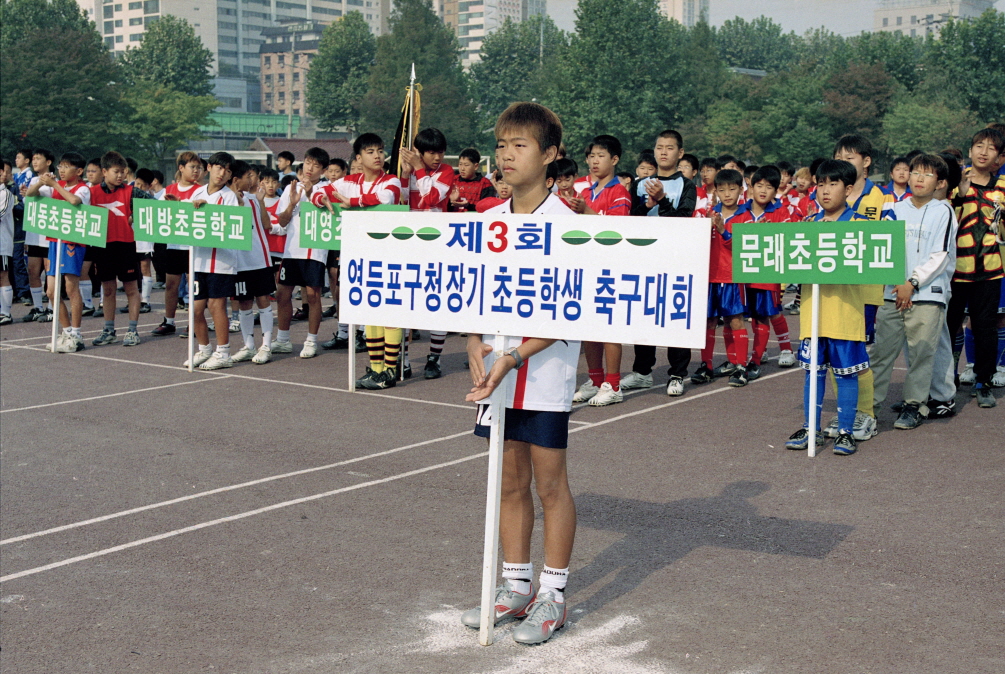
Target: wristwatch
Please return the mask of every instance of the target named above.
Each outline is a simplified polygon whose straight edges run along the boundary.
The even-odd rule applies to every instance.
[[[917,278],[913,277],[912,277],[907,281],[910,283],[916,293],[918,291],[920,284]]]
[[[503,355],[508,355],[514,358],[516,362],[515,369],[519,369],[523,367],[525,360],[519,353],[516,347],[514,347],[504,352]]]

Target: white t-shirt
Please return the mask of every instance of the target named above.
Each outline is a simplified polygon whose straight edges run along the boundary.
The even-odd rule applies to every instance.
[[[245,191],[242,196],[245,205],[251,208],[253,220],[252,249],[248,251],[237,251],[237,271],[245,271],[271,267],[268,242],[266,235],[266,230],[263,224],[263,216],[259,202],[255,194]]]
[[[194,271],[198,272],[236,275],[237,251],[229,249],[211,248],[195,246],[193,251],[194,263]],[[238,206],[236,194],[226,186],[211,195],[208,192],[208,186],[202,185],[191,195],[191,201],[204,200],[210,204],[232,206]]]
[[[322,249],[312,249],[304,248],[299,245],[299,223],[300,203],[308,202],[312,193],[320,190],[330,183],[324,178],[314,187],[312,192],[303,189],[303,185],[297,185],[301,192],[299,201],[294,207],[290,221],[286,226],[286,240],[283,258],[315,260],[323,264],[327,262],[328,250]],[[277,207],[277,214],[285,212],[290,202],[292,190],[295,186],[291,183],[284,191]]]
[[[539,353],[527,358],[522,368],[516,371],[516,376],[507,378],[506,408],[546,411],[570,411],[576,387],[576,379],[580,350],[580,342],[559,340]],[[573,213],[556,194],[550,194],[533,214],[569,214]],[[488,210],[487,214],[503,214],[512,213],[512,200],[508,200]],[[505,336],[505,350],[517,347],[525,341],[525,337]],[[492,353],[485,357],[486,372],[492,367],[496,356]],[[482,338],[492,347],[495,338],[491,335],[486,335]],[[488,414],[482,418],[482,423],[488,423]]]

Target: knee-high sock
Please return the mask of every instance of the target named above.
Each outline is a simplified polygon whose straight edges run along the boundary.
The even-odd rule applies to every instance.
[[[274,322],[274,315],[272,306],[270,305],[259,310],[259,316],[262,333],[262,345],[271,347]]]
[[[807,369],[804,384],[804,427],[808,429],[811,410],[815,414],[817,431],[820,431],[820,421],[826,381],[826,376],[827,370],[820,369],[816,372],[817,382],[816,400],[811,404],[810,397],[810,390],[811,372]]]
[[[965,352],[968,364],[972,366],[975,361],[975,344],[973,334],[969,326],[964,329],[964,340]]]
[[[745,327],[740,330],[736,330],[732,332],[734,345],[732,354],[730,358],[730,362],[742,366],[746,366],[748,362],[749,350],[749,337],[747,329]]]
[[[398,364],[403,337],[403,329],[399,328],[385,328],[384,333],[384,368],[390,370],[395,370]]]
[[[30,292],[33,303],[33,307],[39,310],[43,309],[43,305],[45,294],[42,286],[36,287],[29,287]]]
[[[365,326],[366,341],[370,362],[370,366],[373,371],[378,373],[383,372],[384,368],[385,354],[385,330],[383,326],[369,326]]]
[[[79,283],[79,287],[82,297],[84,307],[89,308],[93,308],[93,299],[91,295],[93,287],[91,280],[81,280]]]
[[[758,365],[762,364],[763,357],[766,350],[770,334],[770,325],[767,323],[755,322],[753,323],[754,333],[752,361]]]
[[[443,349],[447,333],[445,332],[438,332],[430,331],[430,355],[440,355]]]
[[[874,376],[871,368],[856,374],[858,385],[858,402],[857,407],[858,411],[871,417],[875,417],[874,406]],[[837,381],[837,395],[841,396],[841,381],[842,377],[836,377]]]
[[[706,342],[705,347],[701,351],[701,358],[703,363],[710,369],[712,368],[712,362],[716,331],[714,327],[706,329]]]
[[[239,318],[240,326],[245,348],[255,351],[254,336],[254,314],[252,310],[239,310]]]
[[[788,323],[783,315],[779,314],[770,319],[771,326],[777,338],[779,345],[779,349],[783,351],[787,350],[792,351],[792,346],[789,333]]]
[[[864,387],[860,373],[848,375],[836,375],[837,399],[837,404],[839,431],[843,433],[849,433],[853,432],[856,414],[856,399],[861,399],[861,392]],[[872,394],[871,381],[869,387],[870,397]],[[870,374],[871,380],[871,370],[867,370]]]
[[[952,341],[953,367],[954,373],[958,371],[959,361],[964,349],[964,342],[965,340],[963,330],[953,336]]]
[[[731,327],[728,322],[723,328],[723,336],[728,362],[734,363],[736,358],[734,335]]]
[[[1001,367],[1005,367],[1005,327],[999,327],[997,331],[998,341],[997,359],[996,360],[997,365]]]
[[[141,284],[141,301],[144,303],[149,303],[151,295],[153,280],[152,276],[143,276]]]
[[[13,290],[12,286],[4,286],[0,288],[0,314],[11,315],[13,300]]]

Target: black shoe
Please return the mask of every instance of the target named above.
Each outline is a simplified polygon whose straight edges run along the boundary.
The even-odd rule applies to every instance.
[[[785,443],[785,448],[791,450],[806,450],[809,444],[808,440],[809,436],[807,429],[801,428],[791,435]],[[816,436],[816,445],[818,448],[823,446],[827,439],[825,435],[818,430]]]
[[[174,334],[176,333],[176,326],[173,324],[168,324],[165,318],[160,325],[151,331],[151,334],[158,336],[164,336]]]
[[[33,305],[33,301],[31,297],[29,296],[22,296],[19,300],[23,306],[31,306]]]
[[[379,375],[375,372],[368,366],[364,375],[356,380],[355,384],[357,388],[369,388],[365,384],[365,382]]]
[[[372,390],[380,390],[395,387],[397,382],[396,370],[390,370],[386,369],[380,373],[374,374],[371,378],[361,380],[358,385],[365,389]]]
[[[712,372],[713,378],[727,377],[732,376],[738,366],[732,363],[727,361],[716,367]]]
[[[184,301],[180,300],[179,300],[177,304],[177,309],[182,311],[186,311],[188,310],[188,306]]]
[[[140,314],[149,313],[152,311],[152,307],[150,303],[145,302],[141,302],[139,312]]]
[[[336,315],[337,311],[337,305],[333,304],[322,312],[322,318],[332,318]]]
[[[367,352],[368,350],[364,333],[360,331],[357,331],[356,336],[356,352]]]
[[[760,377],[761,373],[760,365],[756,364],[751,361],[746,367],[746,377],[748,381],[752,381]]]
[[[908,430],[912,430],[918,427],[921,423],[921,418],[918,405],[910,404],[905,403],[899,417],[894,424],[894,429]]]
[[[410,363],[404,367],[404,370],[402,376],[406,380],[412,378],[412,368]]]
[[[308,320],[309,308],[302,306],[295,311],[292,317],[293,320],[300,321]]]
[[[979,408],[994,408],[997,404],[996,400],[991,391],[990,385],[986,384],[979,384],[974,387]]]
[[[928,419],[941,419],[951,417],[955,415],[955,400],[951,400],[946,402],[929,399],[927,406],[929,410]]]
[[[428,380],[440,378],[442,373],[439,362],[439,356],[430,354],[427,358],[424,370],[424,377]]]
[[[890,409],[895,412],[899,414],[904,411],[906,404],[904,401],[901,401],[892,405],[891,405]]]
[[[713,381],[713,377],[712,372],[705,363],[702,363],[696,372],[691,377],[692,384],[705,384]]]
[[[733,387],[742,387],[748,384],[748,380],[746,368],[742,366],[736,366],[733,373],[729,379],[729,385]]]
[[[118,309],[118,313],[123,314],[127,314],[129,310],[128,305],[128,304],[124,307],[122,307]]]
[[[321,344],[323,349],[327,350],[342,349],[348,349],[348,338],[341,338],[335,333],[333,333],[333,338]]]
[[[833,449],[833,453],[837,455],[849,455],[854,454],[857,450],[857,444],[852,434],[848,433],[844,433],[839,435],[835,442]]]
[[[82,311],[82,317],[87,317],[95,315],[96,311],[96,308],[92,306],[93,307],[84,307]]]
[[[44,315],[44,309],[39,309],[35,307],[31,307],[33,308],[22,318],[22,322],[33,322],[37,320],[40,316]]]

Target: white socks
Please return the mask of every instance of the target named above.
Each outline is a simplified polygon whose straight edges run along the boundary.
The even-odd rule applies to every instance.
[[[41,310],[43,307],[43,303],[44,293],[42,287],[35,288],[34,286],[29,288],[34,308]]]
[[[13,288],[10,286],[0,287],[0,314],[11,315],[13,300]]]
[[[203,345],[199,343],[198,347],[199,351],[204,354],[212,354],[212,348],[210,344]]]
[[[348,324],[344,323],[338,323],[337,337],[341,339],[348,339]]]
[[[82,280],[79,282],[79,286],[84,306],[87,308],[93,308],[93,301],[91,294],[93,289],[92,282],[88,280]]]
[[[279,329],[277,333],[277,337],[276,341],[285,342],[290,342],[290,330],[285,330]]]
[[[250,350],[255,350],[254,335],[254,315],[253,310],[239,310],[239,320],[245,347]]]
[[[227,344],[221,344],[217,343],[216,352],[222,356],[229,357],[230,355],[230,347],[229,343]]]
[[[559,602],[564,602],[564,591],[567,584],[569,573],[569,569],[555,569],[545,565],[540,576],[540,580],[539,595],[544,592],[550,592],[555,596],[555,600]]]
[[[144,303],[149,303],[153,284],[153,278],[150,276],[143,276],[141,284],[141,301]]]
[[[259,317],[263,337],[262,346],[271,346],[274,323],[273,307],[271,305],[265,308],[259,309]]]
[[[308,333],[307,338],[306,336],[305,342],[316,343],[317,339],[317,335],[316,333],[314,334]]]
[[[502,568],[503,568],[502,576],[506,581],[509,588],[516,593],[523,595],[527,595],[531,590],[533,571],[533,563],[521,564],[511,564],[503,562]]]

